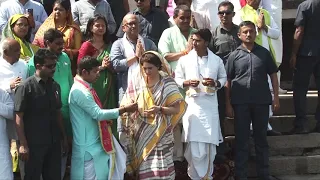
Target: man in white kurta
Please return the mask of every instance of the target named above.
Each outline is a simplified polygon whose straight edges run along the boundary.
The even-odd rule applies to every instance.
[[[175,71],[175,79],[178,85],[187,90],[185,99],[188,104],[188,108],[183,118],[183,130],[184,128],[183,140],[188,143],[184,156],[188,162],[188,174],[191,179],[212,179],[213,170],[214,170],[213,164],[216,153],[216,148],[223,140],[221,132],[218,108],[217,94],[216,91],[224,85],[226,81],[226,74],[223,62],[221,58],[217,56],[207,48],[212,36],[208,29],[200,29],[193,34],[193,45],[194,49],[187,55],[180,58]]]
[[[13,101],[14,99],[14,93],[15,87],[19,85],[20,83],[26,79],[27,75],[27,66],[24,60],[19,60],[20,55],[20,51],[15,52],[15,48],[20,49],[20,45],[19,44],[16,40],[8,38],[8,39],[3,40],[1,45],[2,49],[0,60],[0,88],[4,90],[8,93],[9,93]],[[7,123],[7,127],[9,135],[9,139],[17,139],[17,136],[15,130],[15,122],[12,121]]]
[[[10,149],[8,136],[7,134],[6,125],[8,121],[13,121],[13,110],[14,104],[9,94],[5,90],[1,89],[0,90],[0,179],[13,180],[12,166],[12,162],[10,153]]]
[[[14,90],[20,83],[26,79],[27,75],[27,65],[24,60],[19,60],[20,54],[20,45],[16,40],[8,38],[2,41],[1,47],[0,68],[0,89],[4,90],[9,94],[12,101],[14,101]],[[15,121],[7,121],[6,126],[8,134],[8,137],[10,140],[13,139],[13,144],[18,139],[15,127]],[[11,150],[12,154],[17,153],[17,145],[12,145]],[[20,171],[24,172],[23,166],[19,166],[21,167]],[[12,169],[16,170],[17,166]]]

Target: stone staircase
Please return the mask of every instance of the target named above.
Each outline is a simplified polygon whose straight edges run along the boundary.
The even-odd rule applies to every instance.
[[[268,137],[270,157],[270,174],[280,180],[320,180],[320,133],[313,133],[302,135],[288,135],[288,132],[292,129],[292,125],[294,120],[293,96],[292,92],[288,92],[288,94],[280,95],[280,111],[274,114],[270,121],[271,124],[274,129],[283,133],[285,135],[279,136]],[[307,109],[308,119],[307,128],[311,131],[315,126],[316,122],[313,115],[316,109],[317,103],[317,92],[313,91],[309,91],[307,97]],[[225,132],[227,136],[226,140],[229,145],[233,146],[234,138],[234,128],[233,119],[227,119],[225,122]],[[255,155],[253,141],[251,139],[250,149],[249,177],[256,177],[255,166]]]

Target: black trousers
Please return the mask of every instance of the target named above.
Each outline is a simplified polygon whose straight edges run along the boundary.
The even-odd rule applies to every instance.
[[[61,145],[60,141],[59,141],[49,145],[30,145],[29,148],[29,160],[25,162],[25,173],[24,180],[40,180],[40,176],[42,175],[43,180],[60,180],[61,178]]]
[[[306,117],[307,99],[306,95],[308,90],[310,78],[312,74],[314,75],[318,92],[318,103],[317,108],[315,113],[315,117],[317,121],[317,127],[320,127],[320,112],[319,101],[320,93],[319,95],[320,83],[320,57],[304,57],[298,56],[300,57],[297,57],[296,67],[294,71],[293,80],[293,93],[294,105],[296,117],[294,122],[294,126],[297,128],[302,128],[307,120]]]
[[[269,105],[249,104],[242,104],[240,105],[233,105],[234,110],[235,122],[235,154],[235,174],[237,178],[243,180],[247,180],[248,159],[249,155],[249,148],[250,128],[250,124],[252,121],[254,143],[255,143],[257,176],[258,175],[260,180],[269,180],[269,157],[267,137],[267,126],[269,118]]]
[[[219,115],[220,125],[223,138],[225,136],[224,129],[224,122],[226,114],[225,95],[225,90],[223,86],[222,88],[217,91],[218,103],[218,107]],[[223,156],[225,153],[225,142],[223,142],[218,145],[220,146],[217,146],[217,155]]]

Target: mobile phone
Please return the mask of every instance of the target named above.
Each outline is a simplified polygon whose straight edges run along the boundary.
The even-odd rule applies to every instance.
[[[33,9],[32,8],[30,9],[26,9],[26,12],[32,15],[33,15]]]

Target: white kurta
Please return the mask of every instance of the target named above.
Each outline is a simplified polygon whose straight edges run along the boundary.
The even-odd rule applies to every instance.
[[[186,100],[188,107],[183,119],[183,141],[188,142],[188,144],[184,155],[188,163],[188,174],[191,179],[212,179],[213,169],[214,171],[213,163],[216,153],[216,146],[223,141],[223,138],[221,132],[218,108],[217,93],[215,92],[206,91],[204,86],[200,82],[199,86],[200,90],[191,94],[187,90]],[[208,49],[208,56],[202,57],[198,56],[195,50],[193,50],[187,55],[180,58],[175,72],[175,79],[178,85],[182,87],[185,80],[194,80],[196,79],[201,81],[205,78],[211,78],[220,82],[223,87],[227,78],[223,62],[219,57],[214,54]]]
[[[186,101],[188,105],[187,111],[183,117],[183,127],[184,133],[183,140],[186,142],[191,142],[191,141],[207,143],[218,145],[224,140],[221,133],[220,125],[218,108],[217,93],[205,93],[205,87],[200,82],[199,87],[201,88],[201,92],[199,94],[192,96],[186,96]],[[206,77],[211,78],[220,82],[223,87],[227,78],[223,62],[220,58],[208,50],[208,56],[203,58],[198,57],[196,51],[192,50],[188,55],[184,56],[179,59],[177,67],[175,71],[175,79],[178,85],[182,87],[184,81],[189,80],[197,79],[202,80],[202,77]]]
[[[14,91],[10,89],[10,82],[14,79],[18,77],[21,77],[23,82],[27,77],[27,65],[25,61],[21,60],[20,60],[12,65],[6,61],[6,60],[1,57],[0,58],[0,80],[1,78],[0,85],[0,89],[1,89],[9,93],[12,99],[13,102],[14,100]],[[17,139],[17,136],[14,123],[13,121],[9,121],[7,124],[7,129],[9,138],[12,139]]]
[[[213,28],[214,28],[220,24],[220,22],[219,18],[217,14],[218,14],[218,5],[225,0],[193,0],[192,3],[191,10],[197,12],[207,12],[209,13],[209,17],[212,29]]]
[[[1,89],[0,90],[0,179],[13,180],[12,165],[12,161],[10,152],[9,141],[6,127],[7,121],[13,121],[13,113],[14,103],[11,98],[9,94],[5,91]]]

